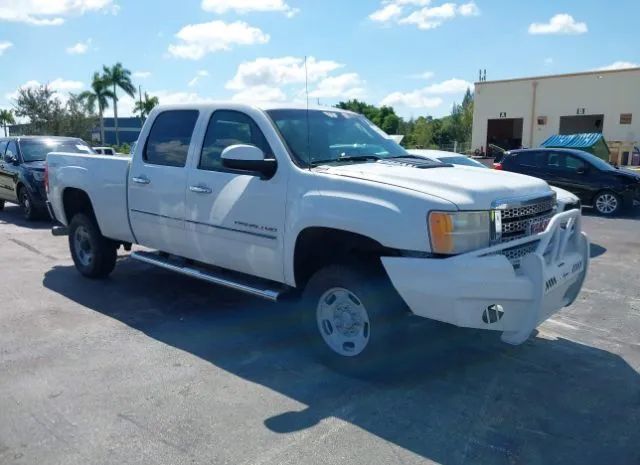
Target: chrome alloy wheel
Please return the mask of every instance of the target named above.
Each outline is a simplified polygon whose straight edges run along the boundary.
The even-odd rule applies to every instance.
[[[610,214],[617,210],[618,206],[618,199],[613,195],[609,193],[605,193],[598,196],[596,200],[596,208],[600,213],[605,214]]]
[[[74,235],[74,247],[77,257],[83,266],[90,266],[93,261],[94,257],[94,253],[91,245],[89,233],[87,229],[83,225],[76,228]]]
[[[331,288],[320,297],[316,311],[316,317],[319,330],[326,344],[335,352],[340,355],[350,357],[360,354],[366,347],[370,338],[370,323],[367,311],[361,300],[352,292],[343,288]]]

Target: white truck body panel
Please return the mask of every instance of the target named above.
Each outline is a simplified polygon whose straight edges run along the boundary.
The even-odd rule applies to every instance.
[[[581,232],[578,209],[557,215],[544,233],[449,258],[431,256],[427,219],[430,211],[491,210],[504,200],[548,196],[554,193],[543,180],[517,174],[467,167],[419,169],[407,164],[380,161],[339,165],[325,164],[308,170],[297,165],[271,119],[262,108],[233,103],[177,105],[154,109],[144,127],[131,162],[128,158],[58,154],[49,154],[49,200],[57,220],[68,225],[62,197],[65,188],[79,188],[89,195],[102,235],[118,241],[137,243],[166,252],[295,287],[296,283],[294,264],[298,237],[306,228],[328,228],[362,235],[397,253],[381,260],[396,290],[415,314],[462,326],[505,331],[504,339],[515,343],[531,332],[535,325],[573,301],[582,284],[588,265],[588,242]],[[263,132],[277,162],[277,172],[271,179],[230,171],[206,171],[198,168],[209,121],[216,110],[232,110],[249,116]],[[184,168],[147,164],[142,157],[155,118],[164,111],[199,110]],[[517,270],[501,252],[520,243],[533,247]],[[490,305],[500,305],[506,314],[499,322],[483,322],[482,315]],[[557,258],[550,261],[545,254],[561,242],[566,242]],[[553,292],[545,292],[544,285],[553,277],[557,284]],[[546,242],[545,249],[535,245]],[[570,222],[570,231],[563,229]]]

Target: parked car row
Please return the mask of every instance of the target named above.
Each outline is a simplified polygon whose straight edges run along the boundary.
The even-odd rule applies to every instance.
[[[95,154],[94,150],[85,142],[78,138],[40,136],[0,137],[0,211],[4,208],[5,202],[14,203],[21,205],[24,216],[27,220],[32,220],[42,216],[48,215],[45,203],[46,199],[45,182],[45,162],[47,154],[51,152],[64,152],[80,154]]]
[[[607,216],[618,214],[623,208],[640,204],[640,175],[628,169],[615,167],[592,154],[581,150],[548,148],[526,149],[508,151],[495,161],[493,167],[498,170],[509,171],[528,175],[540,178],[546,181],[551,185],[568,190],[579,197],[583,204],[593,206],[598,213]]]

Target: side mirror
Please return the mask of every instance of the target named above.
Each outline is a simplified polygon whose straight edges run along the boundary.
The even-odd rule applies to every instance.
[[[582,175],[586,174],[588,172],[588,168],[585,166],[586,167],[578,168],[576,171],[577,174]]]
[[[266,159],[265,155],[261,149],[252,145],[243,145],[239,144],[230,146],[224,149],[221,155],[222,165],[227,168],[237,170],[258,173],[264,178],[270,178],[276,173],[277,163],[275,159]]]
[[[16,155],[12,154],[8,155],[7,156],[7,162],[13,165],[17,165],[16,166],[19,164]]]

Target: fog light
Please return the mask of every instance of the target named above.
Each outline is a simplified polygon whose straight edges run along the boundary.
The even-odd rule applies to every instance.
[[[492,324],[497,322],[503,318],[504,314],[504,310],[502,306],[497,304],[494,304],[487,307],[484,311],[482,317],[483,322],[487,324]]]

